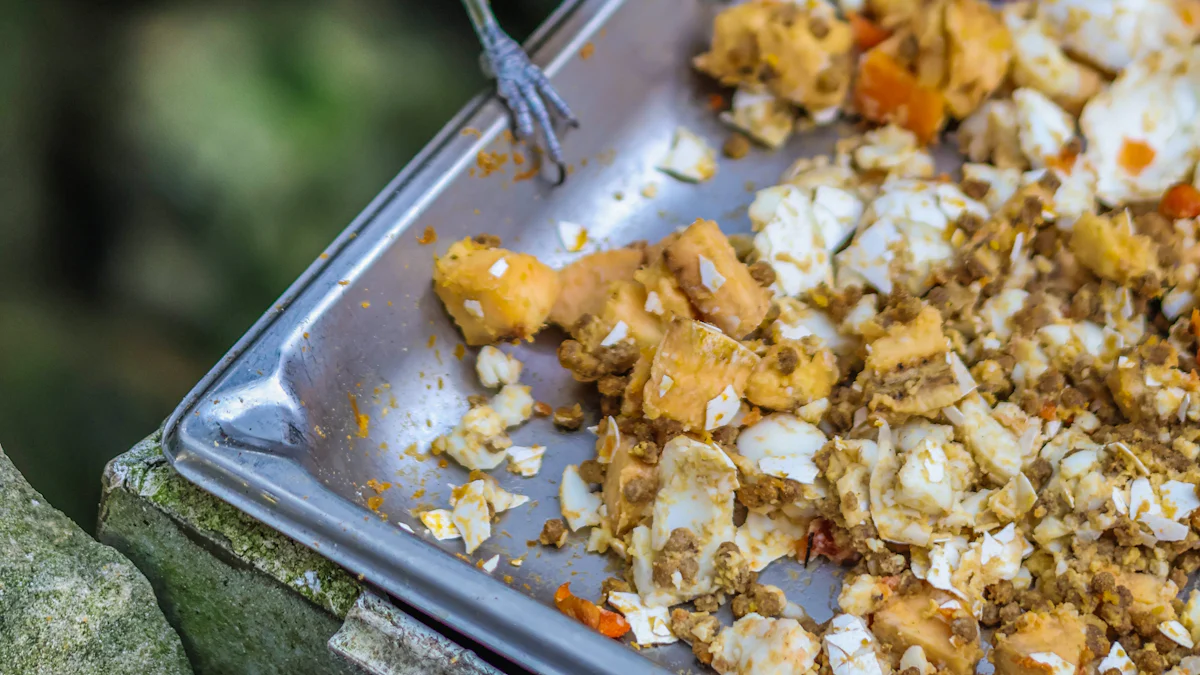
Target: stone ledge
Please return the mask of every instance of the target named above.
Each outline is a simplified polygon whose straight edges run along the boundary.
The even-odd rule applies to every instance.
[[[157,606],[150,585],[131,563],[109,547],[96,542],[32,488],[0,449],[0,671],[25,675],[109,675],[113,673],[138,673],[142,675],[183,675],[192,673],[180,640]]]

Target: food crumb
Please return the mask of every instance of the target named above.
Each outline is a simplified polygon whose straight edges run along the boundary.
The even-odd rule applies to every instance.
[[[369,417],[366,413],[361,413],[357,401],[357,397],[353,394],[348,394],[348,396],[357,427],[357,433],[360,438],[366,438],[369,432]]]
[[[487,177],[493,173],[501,170],[504,165],[508,160],[508,155],[503,153],[498,153],[482,150],[477,153],[476,162],[481,173],[481,177]]]
[[[435,243],[438,237],[435,229],[431,226],[426,226],[421,234],[417,238],[417,244],[424,245]]]
[[[594,55],[595,49],[595,45],[591,42],[587,42],[580,50],[579,55],[581,59],[586,60],[590,59]]]
[[[658,190],[658,186],[656,182],[651,182],[642,187],[641,191],[641,195],[647,199],[651,199],[657,196]]]
[[[457,359],[461,361],[465,355],[465,346],[461,343],[455,346],[454,354]]]
[[[370,307],[370,302],[368,301],[363,301],[361,304],[362,308],[366,309]]]
[[[367,498],[367,504],[368,508],[374,512],[378,512],[384,502],[384,497],[377,495]]]
[[[740,133],[732,133],[726,140],[722,147],[723,154],[727,157],[735,160],[743,158],[749,154],[751,148],[750,143],[746,136]]]
[[[477,129],[470,127],[462,129],[461,134],[465,136],[481,137],[481,132]]]

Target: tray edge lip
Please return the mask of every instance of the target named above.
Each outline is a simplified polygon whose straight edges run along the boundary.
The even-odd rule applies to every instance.
[[[285,290],[182,399],[163,424],[161,440],[162,452],[172,467],[186,479],[253,518],[311,548],[304,533],[321,534],[316,530],[290,517],[269,521],[256,514],[265,508],[234,485],[244,476],[203,447],[193,449],[181,436],[181,423],[197,404],[205,398],[238,361],[256,346],[275,323],[290,312],[294,303],[327,268],[342,258],[350,244],[395,200],[407,197],[415,203],[424,193],[411,194],[412,187],[438,169],[432,165],[438,157],[458,154],[456,146],[468,147],[460,132],[472,122],[485,122],[483,129],[509,117],[489,88],[471,98],[370,202],[358,213],[324,250],[328,257],[315,259]],[[597,16],[608,16],[627,0],[566,0],[537,28],[524,45],[535,62],[551,64],[567,56],[566,48],[550,52],[546,44],[563,29],[576,11],[592,6]],[[600,666],[604,656],[614,657],[625,668],[621,673],[665,673],[670,671],[616,642],[600,639],[580,625],[583,636],[598,645],[608,642],[616,649],[595,650],[592,665]],[[580,670],[563,670],[539,658],[528,659],[531,655],[518,645],[514,650],[474,631],[454,628],[517,665],[546,673],[576,673]],[[364,561],[368,555],[346,552],[335,545],[317,553],[346,568],[351,560]],[[513,591],[523,600],[545,607],[522,592]],[[442,617],[427,613],[426,620],[445,621]],[[200,461],[186,461],[185,452]],[[589,672],[611,672],[611,668],[605,668]],[[502,589],[513,590],[493,579]],[[571,625],[566,632],[578,632]],[[616,665],[611,658],[603,663]],[[422,539],[419,543],[434,548]]]

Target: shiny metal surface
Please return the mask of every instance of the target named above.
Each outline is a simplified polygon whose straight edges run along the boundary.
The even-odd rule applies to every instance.
[[[564,466],[591,457],[594,436],[558,433],[546,419],[533,420],[512,434],[516,444],[548,446],[542,471],[537,478],[521,478],[501,469],[491,472],[506,489],[533,497],[533,503],[502,514],[492,536],[470,562],[501,554],[501,564],[491,577],[458,557],[461,541],[435,542],[412,512],[448,506],[449,487],[466,481],[466,470],[405,449],[427,450],[433,437],[450,429],[467,408],[467,395],[485,393],[475,380],[472,349],[459,359],[460,336],[431,291],[432,257],[458,238],[486,231],[501,236],[505,245],[559,266],[577,256],[563,251],[554,223],[563,219],[585,224],[602,246],[656,238],[698,217],[716,219],[726,232],[746,231],[753,188],[771,185],[795,158],[832,151],[835,128],[802,135],[779,153],[757,150],[741,161],[721,160],[717,178],[699,186],[674,181],[653,168],[668,147],[675,125],[684,124],[718,146],[727,135],[707,103],[714,89],[691,71],[690,58],[704,48],[715,5],[699,0],[581,0],[565,5],[535,39],[534,56],[582,120],[582,129],[566,131],[562,142],[573,172],[564,186],[554,189],[546,178],[514,179],[532,165],[527,149],[518,148],[526,163],[515,166],[504,111],[497,102],[481,98],[469,106],[388,186],[197,387],[168,422],[164,445],[177,471],[207,490],[325,555],[395,596],[533,671],[547,673],[701,672],[685,644],[634,652],[563,618],[552,606],[553,589],[568,580],[577,594],[596,598],[601,580],[620,571],[607,557],[585,553],[586,537],[576,534],[562,551],[529,546],[546,519],[558,516],[557,483]],[[557,406],[584,399],[595,422],[595,401],[558,366],[554,353],[561,334],[549,329],[535,342],[509,350],[526,363],[524,379],[537,399]],[[781,586],[819,621],[827,618],[838,583],[834,569],[785,562],[771,567],[764,580]],[[377,514],[365,508],[369,479],[392,483]],[[489,176],[477,166],[479,152],[501,153],[507,161]],[[369,433],[360,438],[350,397],[369,418]],[[427,226],[438,232],[435,245],[416,243]],[[508,562],[523,556],[521,568]]]

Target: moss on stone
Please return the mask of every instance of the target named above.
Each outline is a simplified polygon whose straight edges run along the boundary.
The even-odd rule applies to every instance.
[[[0,449],[0,671],[32,675],[137,673],[147,675],[181,675],[192,672],[180,641],[157,606],[149,583],[130,562],[108,547],[94,541],[63,514],[49,505],[23,478]]]
[[[104,499],[115,489],[125,489],[148,500],[174,519],[198,530],[201,536],[221,546],[238,559],[288,586],[337,617],[344,618],[361,591],[359,585],[342,569],[322,556],[262,524],[205,492],[177,474],[167,463],[161,449],[161,433],[157,432],[123,455],[113,460],[106,469],[104,477]]]
[[[165,462],[157,433],[114,461],[106,468],[99,531],[101,539],[122,551],[144,571],[154,586],[167,617],[179,631],[197,674],[238,672],[254,675],[342,674],[352,672],[325,647],[359,593],[359,586],[346,572],[314,552],[264,526],[186,481]]]

